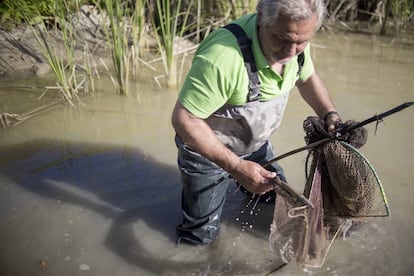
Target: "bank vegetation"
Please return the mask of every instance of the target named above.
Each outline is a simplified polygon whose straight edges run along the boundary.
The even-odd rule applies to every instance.
[[[95,67],[106,68],[114,86],[120,94],[128,94],[128,84],[130,80],[138,77],[140,73],[139,69],[145,67],[155,71],[162,67],[160,74],[154,77],[154,81],[160,86],[177,87],[182,79],[185,57],[194,50],[199,42],[213,30],[242,15],[255,11],[257,0],[109,0],[3,0],[0,4],[0,23],[2,31],[12,31],[16,25],[25,25],[35,37],[41,52],[56,78],[56,86],[49,87],[60,92],[71,105],[79,98],[79,93],[89,93],[94,91],[94,80],[100,73]],[[410,0],[326,0],[327,14],[322,30],[330,30],[339,22],[351,30],[362,23],[371,27],[369,31],[382,35],[393,34],[401,38],[413,29],[414,2]],[[103,47],[110,57],[109,62],[101,59],[98,62],[94,56],[99,47]],[[91,36],[100,41],[97,46],[91,44],[90,39],[85,39],[85,26]]]

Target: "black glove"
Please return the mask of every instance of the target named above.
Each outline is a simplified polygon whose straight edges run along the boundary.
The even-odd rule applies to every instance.
[[[303,126],[306,135],[305,138],[305,143],[309,144],[325,138],[332,137],[332,135],[328,133],[327,126],[326,122],[322,119],[318,117],[310,116],[304,121]],[[368,134],[367,130],[363,127],[359,127],[351,131],[336,136],[338,139],[344,141],[357,148],[362,147],[367,141]],[[359,123],[353,120],[349,120],[344,123],[338,121],[335,126],[335,130],[338,135],[342,130]]]
[[[356,148],[360,148],[364,145],[366,144],[368,137],[368,131],[363,127],[359,127],[350,131],[347,131],[338,137],[338,139],[346,142]],[[351,126],[353,126],[359,123],[359,122],[353,120],[349,120],[344,123],[345,124],[340,124],[340,125],[337,130],[339,132]]]

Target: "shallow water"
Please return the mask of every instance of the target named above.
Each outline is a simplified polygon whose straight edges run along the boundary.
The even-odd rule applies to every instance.
[[[175,225],[180,221],[180,180],[175,163],[176,152],[169,118],[178,92],[158,89],[151,79],[134,83],[134,92],[126,98],[109,91],[110,83],[103,80],[98,84],[100,93],[83,100],[84,106],[75,107],[63,106],[28,120],[14,128],[0,130],[0,241],[2,248],[0,263],[0,275],[263,275],[277,267],[281,260],[269,249],[267,240],[273,213],[273,206],[260,204],[252,211],[253,204],[234,187],[230,187],[225,209],[223,226],[218,240],[209,247],[182,245],[175,247]],[[273,275],[411,275],[414,268],[414,224],[413,147],[414,131],[413,110],[409,108],[385,119],[376,129],[375,123],[367,126],[370,137],[362,152],[374,166],[382,181],[391,209],[391,217],[370,220],[364,227],[347,238],[335,242],[322,268],[305,269],[291,262]],[[326,34],[317,34],[314,43],[314,59],[320,74],[325,81],[343,118],[362,120],[413,99],[414,46],[393,44],[392,39],[358,34]],[[312,113],[294,90],[291,96],[283,123],[272,139],[279,152],[283,153],[304,145],[303,139],[302,120]],[[36,101],[42,91],[27,89],[0,88],[0,108],[2,112],[19,113],[28,111],[54,98],[48,94]],[[299,191],[303,188],[305,153],[298,153],[279,162],[285,169],[289,182]],[[43,84],[41,80],[0,81],[0,87]],[[38,263],[45,260],[46,267],[42,270]]]

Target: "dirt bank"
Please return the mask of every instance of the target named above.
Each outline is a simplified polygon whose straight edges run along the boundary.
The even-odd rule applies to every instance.
[[[47,69],[48,67],[40,52],[40,50],[33,36],[28,28],[21,26],[17,26],[11,31],[0,30],[0,77],[9,77],[16,74],[30,73],[31,74],[41,74],[44,70],[43,68]]]
[[[34,35],[30,26],[22,25],[16,25],[11,30],[7,30],[0,28],[0,78],[9,78],[28,74],[31,75],[43,75],[51,71],[49,66]],[[103,56],[105,44],[105,34],[101,24],[101,16],[93,6],[82,6],[79,12],[71,20],[72,25],[76,26],[76,35],[77,39],[76,56],[82,58],[86,44],[92,56]],[[50,30],[48,33],[48,43],[54,47],[63,47],[61,35]]]

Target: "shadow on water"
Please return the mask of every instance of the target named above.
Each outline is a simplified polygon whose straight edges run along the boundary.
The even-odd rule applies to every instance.
[[[180,178],[177,168],[160,163],[136,149],[124,146],[102,145],[45,140],[41,139],[12,146],[3,146],[0,150],[0,173],[17,185],[39,196],[88,209],[112,221],[104,241],[105,246],[128,263],[153,274],[178,274],[218,272],[235,273],[234,269],[247,273],[264,272],[274,268],[274,260],[268,259],[258,268],[245,261],[236,244],[234,236],[246,232],[262,242],[255,245],[261,248],[266,242],[273,211],[272,206],[256,206],[256,211],[268,207],[267,215],[255,221],[254,216],[240,214],[240,208],[251,210],[251,203],[238,193],[232,192],[229,197],[227,209],[223,217],[226,225],[222,231],[222,237],[209,247],[201,246],[175,245],[175,226],[180,219]],[[248,229],[253,223],[255,229]],[[246,248],[246,255],[251,251]]]

